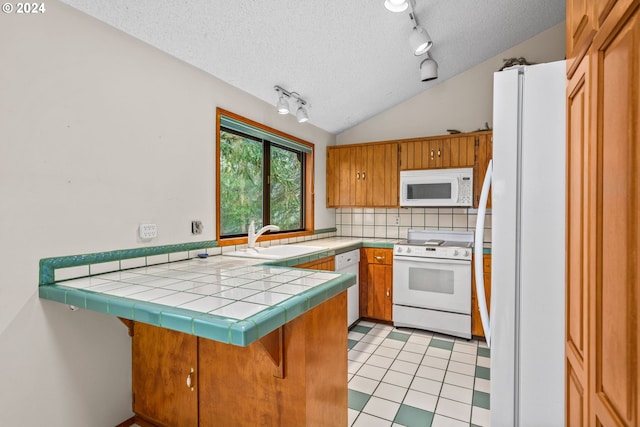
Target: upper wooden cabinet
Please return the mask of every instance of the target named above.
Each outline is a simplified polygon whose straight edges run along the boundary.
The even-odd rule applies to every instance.
[[[626,9],[632,1],[628,0],[567,0],[566,5],[566,53],[568,72],[569,77],[572,76],[582,59],[586,54],[596,34],[612,11]]]
[[[492,153],[492,131],[482,131],[470,133],[400,140],[376,143],[357,144],[327,147],[327,207],[399,207],[399,170],[474,167],[474,195],[473,206],[477,208],[483,179]]]
[[[398,197],[398,143],[383,143],[359,144],[327,147],[327,207],[397,207],[399,202]]]
[[[400,170],[443,168],[473,167],[475,159],[475,146],[478,135],[472,134],[458,134],[454,135],[442,136],[417,139],[404,140],[400,142]]]

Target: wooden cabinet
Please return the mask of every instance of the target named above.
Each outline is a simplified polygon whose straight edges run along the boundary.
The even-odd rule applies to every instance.
[[[478,300],[476,290],[476,286],[475,269],[472,269],[472,281],[473,279],[472,291],[471,331],[472,335],[481,337],[485,336],[478,306]],[[487,301],[487,309],[490,310],[491,286],[491,254],[483,254],[484,277],[483,275],[484,283],[484,289]]]
[[[567,196],[565,380],[566,426],[640,426],[640,366],[640,340],[637,333],[640,316],[640,229],[638,222],[640,207],[640,89],[640,0],[567,0]]]
[[[457,134],[453,135],[430,137],[426,138],[402,140],[400,143],[400,170],[426,169],[439,168],[452,168],[473,167],[475,160],[475,148],[477,139],[475,134]]]
[[[294,266],[296,268],[312,269],[316,270],[331,271],[335,271],[335,256],[330,256],[321,259],[304,263]]]
[[[488,163],[492,156],[492,131],[481,131],[472,133],[400,140],[381,143],[358,144],[327,147],[327,164],[326,169],[327,207],[399,207],[399,170],[474,167],[474,193],[473,206],[477,208],[483,180]]]
[[[135,422],[143,426],[173,427],[194,426],[323,426],[330,427],[348,424],[347,353],[347,292],[342,292],[246,347],[240,347],[136,322],[132,325],[132,368]]]
[[[160,426],[192,427],[198,425],[198,394],[195,387],[196,383],[195,372],[198,362],[198,337],[142,323],[132,323],[132,373],[133,411],[144,420]],[[186,381],[190,381],[190,387]]]
[[[327,207],[397,207],[399,203],[398,194],[399,181],[398,172],[398,143],[370,143],[327,147]]]
[[[392,321],[393,281],[393,250],[384,248],[361,248],[360,275],[360,317],[364,317],[374,319],[388,321]]]

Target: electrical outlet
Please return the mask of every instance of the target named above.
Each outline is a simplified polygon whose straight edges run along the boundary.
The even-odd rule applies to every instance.
[[[203,226],[202,221],[197,220],[193,220],[191,224],[191,230],[192,234],[196,235],[197,234],[202,234],[203,230]]]
[[[140,239],[148,240],[157,237],[157,225],[153,223],[144,223],[139,225],[139,235]]]
[[[395,218],[395,225],[400,225],[400,218],[401,217],[397,216]]]

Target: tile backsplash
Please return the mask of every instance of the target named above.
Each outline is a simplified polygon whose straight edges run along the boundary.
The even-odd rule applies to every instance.
[[[391,209],[375,208],[337,208],[336,213],[336,221],[337,235],[342,236],[386,238],[406,238],[408,229],[423,229],[469,231],[475,231],[477,215],[477,209],[457,208],[395,208]],[[491,213],[488,209],[485,221],[484,243],[491,243]]]

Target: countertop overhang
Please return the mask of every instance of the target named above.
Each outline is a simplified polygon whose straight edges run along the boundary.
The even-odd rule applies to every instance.
[[[306,256],[267,262],[259,259],[228,257],[223,254],[206,258],[195,258],[116,271],[42,284],[42,269],[59,266],[58,259],[41,259],[41,283],[39,289],[40,298],[123,318],[146,323],[233,345],[247,346],[288,322],[344,291],[356,283],[355,274],[298,269],[292,266],[362,247],[382,247],[393,248],[393,241],[381,239],[327,238],[303,243],[318,245],[318,251]]]

